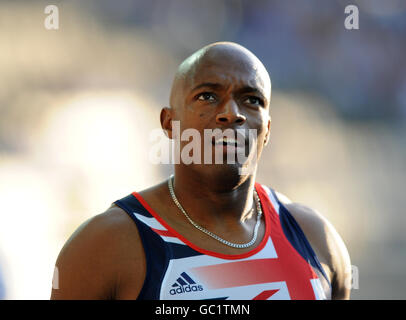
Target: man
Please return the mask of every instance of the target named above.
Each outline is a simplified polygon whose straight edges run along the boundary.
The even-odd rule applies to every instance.
[[[290,202],[286,197],[265,186],[255,183],[257,161],[269,139],[271,123],[269,108],[271,93],[271,82],[265,67],[251,52],[236,43],[221,42],[209,45],[196,52],[180,65],[173,83],[169,107],[161,110],[161,124],[169,139],[176,139],[173,128],[176,122],[180,127],[180,132],[193,128],[203,137],[206,129],[231,130],[236,133],[253,129],[256,134],[254,139],[223,139],[216,136],[201,145],[203,152],[220,150],[223,161],[231,154],[256,155],[241,162],[176,163],[174,177],[139,193],[134,193],[114,203],[107,211],[88,220],[71,236],[60,253],[57,263],[59,289],[52,290],[52,299],[321,299],[349,299],[350,259],[344,243],[331,224],[317,212],[302,205]],[[185,148],[186,142],[181,140],[179,149]],[[253,168],[242,174],[242,168]]]

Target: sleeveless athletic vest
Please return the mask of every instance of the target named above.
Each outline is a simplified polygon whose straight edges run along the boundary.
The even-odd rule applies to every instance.
[[[309,300],[326,298],[320,281],[315,271],[328,280],[320,263],[301,229],[293,217],[276,196],[275,191],[257,183],[255,187],[260,198],[265,222],[265,234],[260,244],[251,251],[241,254],[221,254],[200,248],[188,241],[168,225],[145,201],[139,194],[135,192],[122,199],[116,201],[115,204],[123,209],[136,223],[145,252],[147,269],[144,283],[138,299],[151,300],[187,300],[210,299],[251,300],[290,299]]]

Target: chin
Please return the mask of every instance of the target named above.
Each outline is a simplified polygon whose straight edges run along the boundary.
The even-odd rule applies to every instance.
[[[209,165],[199,165],[199,168],[193,168],[197,171],[198,169],[200,175],[204,176],[209,179],[211,184],[213,184],[214,189],[221,191],[231,190],[236,188],[245,182],[248,178],[254,174],[254,172],[247,174],[241,174],[244,170],[240,164],[213,164]]]

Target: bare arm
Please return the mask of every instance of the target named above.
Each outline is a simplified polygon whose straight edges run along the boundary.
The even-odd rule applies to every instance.
[[[136,291],[141,289],[144,274],[143,253],[136,227],[126,214],[117,208],[110,208],[104,213],[96,216],[83,223],[73,234],[65,244],[58,257],[56,264],[58,280],[58,289],[52,289],[51,299],[114,299],[119,296],[126,282],[128,269],[140,271],[134,273],[136,278],[131,280]]]

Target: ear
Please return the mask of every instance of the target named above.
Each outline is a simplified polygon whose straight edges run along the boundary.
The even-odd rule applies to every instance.
[[[265,146],[269,143],[270,137],[271,121],[271,116],[269,116],[269,118],[267,128],[267,132],[265,136],[264,146]]]
[[[161,126],[164,131],[165,135],[167,135],[169,139],[172,139],[172,111],[174,110],[168,107],[164,107],[161,111],[160,116],[160,120]]]

